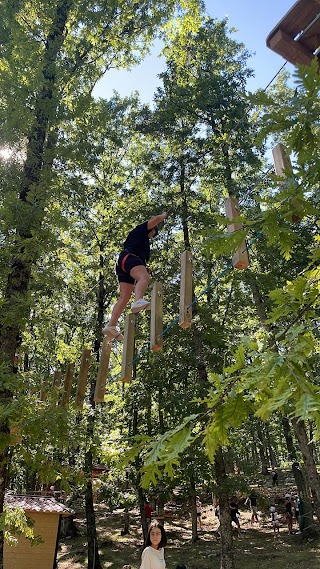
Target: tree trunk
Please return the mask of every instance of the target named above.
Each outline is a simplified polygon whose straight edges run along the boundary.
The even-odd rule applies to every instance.
[[[93,501],[92,474],[92,453],[91,448],[86,452],[85,461],[85,470],[87,481],[85,496],[86,523],[87,531],[87,539],[88,569],[102,569],[102,566],[100,562],[97,539],[96,525]],[[91,422],[90,416],[87,421]]]
[[[303,505],[303,512],[304,520],[303,527],[300,526],[304,536],[309,537],[313,533],[312,529],[314,525],[313,520],[310,492],[306,480],[303,470],[299,466],[291,432],[289,420],[284,416],[282,419],[282,425],[286,442],[290,460],[292,461],[292,470],[297,487],[298,493]]]
[[[314,459],[310,450],[309,443],[306,430],[304,421],[298,420],[294,418],[292,421],[293,428],[298,441],[301,452],[303,457],[309,484],[314,502],[314,511],[319,522],[320,520],[320,479]]]
[[[194,477],[193,471],[190,476],[190,496],[191,506],[192,528],[192,536],[191,541],[194,545],[199,538],[197,528],[197,520],[196,499],[196,491]]]
[[[19,195],[19,201],[24,209],[19,208],[15,229],[18,237],[16,250],[11,259],[6,288],[0,314],[0,365],[2,369],[2,387],[0,393],[2,404],[5,408],[9,407],[12,397],[11,391],[6,388],[6,381],[14,371],[15,354],[21,339],[21,331],[29,314],[29,303],[27,296],[32,268],[37,258],[37,251],[29,251],[29,243],[33,236],[33,230],[39,228],[43,219],[45,204],[44,190],[39,191],[39,184],[44,163],[44,155],[50,117],[55,104],[56,63],[65,35],[65,27],[73,0],[64,0],[58,3],[51,29],[45,42],[42,71],[42,83],[35,103],[34,122],[29,134],[23,175]],[[7,448],[0,455],[0,515],[3,511],[7,474],[8,458]],[[9,428],[7,420],[0,418],[0,432],[8,436]],[[3,532],[0,531],[0,569],[3,569]],[[29,199],[30,191],[34,191],[34,198]],[[7,315],[12,315],[9,321]]]
[[[271,465],[274,469],[275,468],[278,466],[278,462],[271,442],[270,432],[269,431],[268,426],[266,426],[266,440],[268,447]]]
[[[220,569],[235,569],[233,546],[232,528],[231,521],[229,501],[228,480],[226,473],[222,449],[220,447],[217,451],[215,458],[215,470],[217,489],[217,495],[219,500],[220,514],[220,524],[221,546],[221,554]]]
[[[259,447],[259,452],[261,463],[261,471],[262,475],[268,475],[268,465],[267,458],[265,452],[265,444],[264,437],[262,431],[261,426],[258,421],[257,424],[257,433],[259,441],[258,445]]]

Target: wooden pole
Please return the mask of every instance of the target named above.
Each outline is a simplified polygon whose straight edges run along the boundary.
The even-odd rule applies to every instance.
[[[161,350],[163,346],[163,334],[162,336],[163,328],[163,287],[161,282],[155,282],[152,289],[151,300],[151,314],[150,337],[150,350],[157,352]]]
[[[54,371],[53,382],[53,387],[60,388],[61,382],[62,374],[61,370],[56,370]]]
[[[45,402],[47,398],[48,393],[47,388],[45,389],[41,389],[40,394],[40,400],[41,402]]]
[[[277,176],[284,178],[286,177],[286,173],[292,173],[293,169],[292,170],[292,165],[290,159],[286,153],[284,146],[279,142],[272,150],[273,159],[275,171]]]
[[[241,222],[234,221],[240,214],[237,197],[231,196],[225,200],[225,212],[228,219],[232,220],[232,223],[228,224],[228,232],[231,233],[242,230],[243,226]],[[244,240],[236,250],[232,258],[232,263],[235,269],[241,270],[246,269],[249,265],[249,259],[248,252],[246,248],[246,244]]]
[[[185,250],[181,256],[181,269],[180,292],[179,326],[183,328],[187,328],[191,325],[192,321],[192,306],[190,306],[192,302],[192,281],[193,259],[191,251]]]
[[[67,366],[65,379],[64,384],[64,388],[61,401],[61,405],[62,407],[66,407],[69,403],[72,385],[73,376],[74,372],[74,363],[68,363]]]
[[[9,446],[14,446],[17,444],[21,444],[22,442],[22,433],[21,428],[14,425],[13,425],[11,426],[10,427],[10,437]]]
[[[109,336],[105,336],[103,341],[101,353],[100,357],[99,366],[96,383],[94,397],[94,402],[103,402],[104,400],[105,390],[109,365],[110,356],[112,345],[112,340]]]
[[[124,339],[123,346],[123,353],[121,373],[121,379],[123,383],[130,382],[132,378],[132,371],[133,367],[132,362],[134,355],[134,342],[135,330],[137,314],[130,313],[126,316],[125,327]]]
[[[290,158],[287,154],[284,146],[279,142],[272,150],[273,159],[275,171],[277,176],[283,178],[283,182],[280,183],[283,184],[287,175],[293,175],[293,169],[292,164]],[[291,218],[293,223],[297,223],[300,221],[304,214],[303,208],[299,200],[295,195],[290,198],[290,205],[293,211]]]
[[[85,397],[86,386],[88,374],[90,363],[91,353],[90,349],[85,348],[82,353],[81,362],[78,381],[77,387],[76,398],[76,406],[81,407],[83,406],[83,402]]]

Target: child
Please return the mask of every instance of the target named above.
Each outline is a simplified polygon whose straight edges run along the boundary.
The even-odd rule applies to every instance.
[[[271,505],[270,510],[271,519],[273,527],[274,535],[279,534],[279,524],[278,513],[275,506],[272,506]]]
[[[199,496],[196,496],[196,507],[197,517],[197,521],[199,525],[199,528],[201,531],[202,527],[201,517],[202,513],[202,505]]]
[[[146,541],[146,546],[142,554],[142,559],[140,569],[165,569],[164,548],[167,543],[166,533],[162,525],[155,519],[150,525]]]

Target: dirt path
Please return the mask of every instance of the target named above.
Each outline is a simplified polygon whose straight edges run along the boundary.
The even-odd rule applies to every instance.
[[[320,540],[304,543],[299,535],[288,535],[285,523],[281,523],[280,536],[275,538],[268,516],[259,515],[259,524],[250,525],[251,512],[245,511],[241,514],[241,534],[239,538],[235,527],[234,534],[235,563],[237,569],[270,569],[276,566],[286,569],[313,569],[320,566]],[[183,562],[191,569],[217,569],[220,564],[220,545],[217,531],[218,522],[213,509],[209,506],[204,508],[202,520],[203,530],[199,534],[199,540],[196,545],[191,545],[191,519],[175,519],[165,523],[168,539],[166,554],[167,569],[175,569],[177,562]],[[122,569],[123,565],[130,564],[132,569],[139,569],[142,547],[140,521],[137,511],[130,512],[131,520],[130,535],[121,537],[122,521],[122,511],[116,511],[110,514],[104,505],[97,505],[96,512],[100,557],[104,569]],[[78,516],[75,521],[82,534],[75,540],[62,540],[58,555],[58,569],[83,569],[86,565],[86,530],[84,516]]]

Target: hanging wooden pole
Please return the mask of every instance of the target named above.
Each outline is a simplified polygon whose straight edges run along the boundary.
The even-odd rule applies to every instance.
[[[180,292],[179,326],[183,328],[187,328],[191,325],[192,321],[192,306],[190,306],[192,302],[192,282],[193,260],[192,254],[190,250],[185,250],[181,256],[181,269]]]
[[[9,446],[14,446],[17,444],[21,444],[22,442],[22,432],[20,427],[13,425],[11,426],[10,427],[10,437]]]
[[[272,149],[272,153],[275,171],[277,176],[284,178],[287,176],[286,172],[292,173],[293,169],[292,170],[292,165],[289,157],[286,153],[284,146],[280,142]]]
[[[40,400],[41,402],[45,402],[47,398],[48,393],[47,388],[46,386],[46,388],[42,388],[40,392]]]
[[[287,154],[284,146],[279,142],[272,150],[273,159],[275,171],[277,176],[281,177],[285,181],[287,174],[292,175],[293,171],[292,164],[290,158]],[[295,195],[290,198],[290,204],[293,210],[291,218],[293,223],[298,223],[304,215],[303,207],[300,201]]]
[[[163,328],[163,285],[159,282],[155,282],[152,289],[151,300],[151,313],[150,336],[150,350],[157,352],[161,350],[163,346],[163,334],[162,336]]]
[[[241,222],[235,222],[234,219],[238,218],[240,214],[237,197],[231,196],[225,200],[225,212],[228,219],[232,220],[232,223],[228,224],[228,232],[232,233],[243,229],[243,226]],[[249,259],[248,252],[246,248],[246,244],[244,240],[237,249],[234,254],[232,258],[232,263],[234,267],[239,270],[246,269],[249,265]]]
[[[72,385],[73,376],[74,372],[74,363],[68,363],[67,366],[63,392],[61,401],[61,405],[62,407],[66,407],[69,403]]]
[[[62,374],[61,370],[56,370],[54,371],[53,380],[53,387],[60,388],[61,382]]]
[[[130,382],[132,378],[132,371],[133,367],[132,362],[134,355],[134,342],[135,330],[137,315],[138,314],[130,313],[126,316],[125,327],[124,339],[123,346],[123,352],[121,374],[121,379],[123,383]]]
[[[81,407],[83,406],[83,402],[85,397],[86,386],[88,374],[90,363],[91,353],[90,349],[85,348],[82,353],[81,362],[78,381],[77,387],[76,398],[76,406]]]
[[[105,336],[103,342],[101,352],[97,377],[94,396],[94,402],[103,402],[104,399],[107,377],[109,366],[110,355],[112,346],[112,340],[109,336]]]

